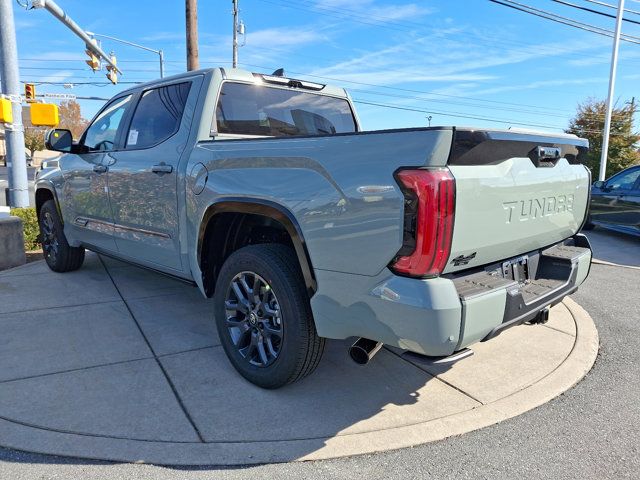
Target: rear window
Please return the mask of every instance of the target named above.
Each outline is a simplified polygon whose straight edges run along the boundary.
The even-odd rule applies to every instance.
[[[274,136],[318,135],[355,132],[356,126],[348,100],[295,90],[289,90],[256,85],[227,82],[223,84],[216,111],[217,133],[249,135]]]

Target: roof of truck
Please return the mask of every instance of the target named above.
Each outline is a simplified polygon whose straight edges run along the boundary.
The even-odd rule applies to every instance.
[[[189,71],[171,76],[162,78],[139,84],[125,90],[121,93],[133,92],[153,86],[162,84],[185,78],[189,78],[195,75],[204,74],[209,74],[217,70],[220,71],[224,80],[228,80],[244,82],[257,82],[256,78],[267,77],[276,77],[272,75],[252,72],[243,69],[219,67]],[[301,89],[301,91],[307,91],[311,93],[317,93],[341,97],[348,97],[346,89],[330,85],[322,84],[318,82],[299,79],[284,74],[281,78],[285,78],[295,80],[299,80],[304,82],[322,86],[322,89]]]

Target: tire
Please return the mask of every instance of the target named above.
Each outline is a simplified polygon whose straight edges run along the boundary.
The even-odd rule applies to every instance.
[[[62,223],[54,200],[48,200],[41,206],[39,217],[40,235],[44,258],[47,264],[51,270],[62,273],[77,270],[82,266],[85,255],[85,250],[81,247],[70,247],[64,234]]]
[[[244,247],[231,254],[222,266],[216,284],[214,302],[216,325],[223,348],[231,363],[244,378],[261,388],[274,389],[299,380],[313,372],[319,363],[325,346],[325,339],[318,336],[310,308],[309,299],[296,256],[291,248],[277,244],[262,244]]]
[[[588,216],[586,221],[583,227],[582,226],[582,230],[588,231],[592,230],[597,226],[591,222],[591,218],[592,217]]]

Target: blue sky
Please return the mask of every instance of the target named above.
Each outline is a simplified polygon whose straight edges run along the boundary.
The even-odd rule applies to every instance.
[[[240,0],[241,16],[247,27],[246,45],[240,49],[240,67],[267,73],[283,66],[289,76],[345,86],[357,101],[389,105],[409,110],[357,104],[364,129],[427,126],[429,114],[433,125],[459,125],[560,130],[566,127],[578,103],[589,97],[604,98],[607,92],[612,39],[522,13],[484,0],[427,0],[412,2],[384,0]],[[45,10],[25,10],[14,4],[22,81],[74,83],[74,89],[42,84],[37,91],[110,97],[133,82],[151,80],[158,76],[157,55],[104,40],[103,49],[114,50],[124,74],[119,85],[111,86],[101,72],[94,73],[85,65],[84,44]],[[56,0],[82,28],[165,50],[167,75],[185,70],[184,0],[91,1]],[[231,55],[231,0],[199,1],[200,67],[229,66]],[[622,42],[615,95],[622,102],[640,96],[640,45]],[[613,30],[614,20],[560,5],[549,0],[521,0],[530,5]],[[101,105],[101,101],[81,101],[83,116],[90,118]],[[623,32],[640,37],[640,25],[625,22]],[[640,0],[627,0],[627,7],[640,12]],[[582,6],[598,7],[583,0],[570,0]],[[627,14],[628,18],[640,21],[640,15]],[[99,82],[100,86],[86,85],[82,82]]]

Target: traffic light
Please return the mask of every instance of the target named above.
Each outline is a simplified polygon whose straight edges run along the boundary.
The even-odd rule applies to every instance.
[[[108,72],[106,76],[112,83],[112,84],[116,85],[118,80],[117,76],[117,72],[115,66],[117,62],[116,56],[112,53],[111,52],[110,59],[111,61],[114,66],[108,64],[107,63],[106,68]]]
[[[35,102],[36,100],[36,92],[35,85],[32,83],[26,83],[24,89],[25,98],[28,103]]]
[[[89,57],[89,60],[86,60],[86,62],[94,72],[101,69],[101,63],[99,57],[94,54],[93,51],[90,50],[88,46],[85,52]],[[97,44],[96,40],[95,39],[91,41],[95,44]]]

